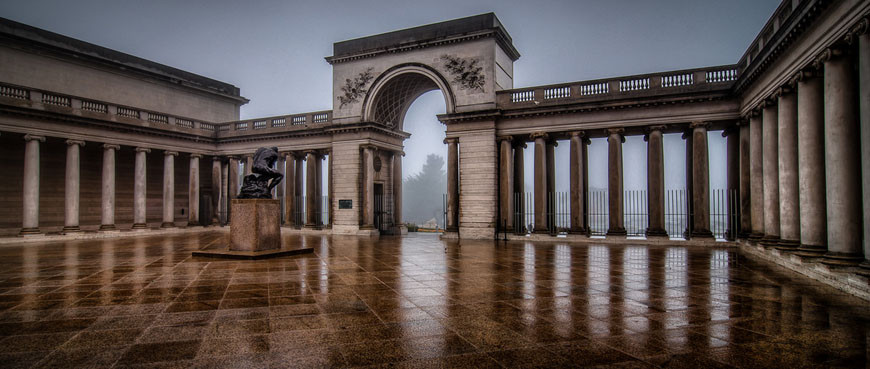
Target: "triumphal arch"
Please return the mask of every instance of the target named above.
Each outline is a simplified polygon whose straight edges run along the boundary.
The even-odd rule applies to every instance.
[[[437,118],[445,125],[447,153],[446,237],[552,239],[583,243],[593,233],[617,241],[629,234],[654,242],[676,236],[701,244],[720,238],[845,288],[869,290],[811,265],[846,266],[865,274],[870,252],[870,46],[867,1],[784,0],[735,64],[536,86],[514,86],[513,64],[520,56],[503,24],[490,13],[335,43],[327,62],[333,66],[333,110],[239,120],[239,107],[247,102],[235,86],[8,20],[0,20],[0,147],[4,175],[0,180],[0,230],[10,237],[76,238],[84,231],[108,237],[130,229],[151,232],[227,224],[228,201],[236,196],[241,173],[249,171],[257,147],[276,147],[281,154],[277,167],[287,178],[274,194],[282,200],[284,230],[367,236],[402,233],[402,161],[405,113],[416,98],[427,91],[441,90],[447,111]],[[681,133],[686,147],[686,190],[677,203],[664,188],[663,134]],[[641,196],[623,191],[623,142],[627,136],[644,136],[647,148],[647,189]],[[715,131],[726,137],[727,188],[715,193],[710,187],[708,133]],[[570,191],[555,193],[555,145],[569,145]],[[589,161],[607,162],[607,190],[603,196],[592,196],[587,180]],[[524,147],[534,150],[534,190],[524,188]],[[607,157],[589,157],[588,144],[593,138],[607,138]],[[627,222],[629,204],[643,203],[641,217]],[[671,220],[675,202],[684,221],[676,229]]]

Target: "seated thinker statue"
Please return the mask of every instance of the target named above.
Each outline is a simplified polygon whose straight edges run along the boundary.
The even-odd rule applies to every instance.
[[[271,191],[282,180],[284,176],[273,168],[274,165],[278,158],[278,152],[276,147],[267,148],[263,147],[257,150],[254,155],[251,173],[244,177],[242,186],[237,197],[240,199],[272,199]]]

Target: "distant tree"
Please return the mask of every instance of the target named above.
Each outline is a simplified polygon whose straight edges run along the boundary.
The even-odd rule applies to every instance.
[[[439,226],[443,228],[443,196],[446,191],[446,172],[444,168],[445,161],[441,156],[434,154],[429,154],[420,172],[403,179],[403,218],[406,223],[422,224],[431,219],[435,218]]]

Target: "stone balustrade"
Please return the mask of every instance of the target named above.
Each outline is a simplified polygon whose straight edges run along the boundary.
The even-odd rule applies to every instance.
[[[250,119],[231,122],[216,125],[217,129],[217,138],[225,138],[252,135],[270,134],[278,132],[306,130],[321,127],[332,122],[332,111],[319,111],[314,112]]]
[[[738,76],[736,64],[704,68],[664,72],[652,74],[618,77],[606,79],[593,80],[499,91],[497,95],[497,106],[502,109],[518,109],[539,106],[561,105],[573,103],[594,102],[626,98],[656,97],[666,95],[712,91],[726,91],[732,88]]]

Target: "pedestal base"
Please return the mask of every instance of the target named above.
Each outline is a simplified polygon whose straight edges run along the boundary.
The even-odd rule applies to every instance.
[[[273,199],[233,199],[231,203],[231,231],[229,251],[250,251],[257,252],[281,248],[280,217],[280,201]]]
[[[300,254],[313,253],[313,248],[286,249],[277,249],[258,251],[236,251],[223,249],[217,250],[202,250],[193,252],[192,256],[221,258],[230,259],[255,260]]]

